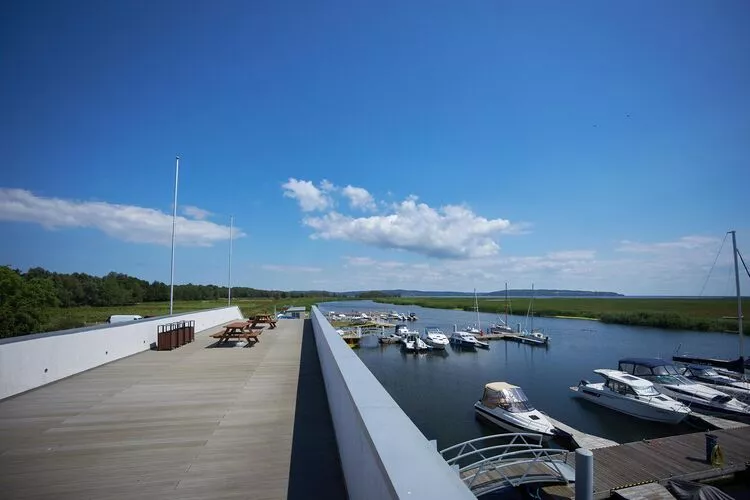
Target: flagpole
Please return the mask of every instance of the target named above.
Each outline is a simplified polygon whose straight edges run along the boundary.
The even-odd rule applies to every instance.
[[[230,216],[230,226],[229,257],[229,264],[228,287],[228,305],[231,306],[231,289],[232,283],[231,279],[232,265],[232,254],[233,232],[233,216]]]
[[[179,154],[176,158],[175,177],[173,210],[172,230],[171,247],[171,262],[170,285],[170,299],[169,314],[173,315],[174,288],[174,269],[175,247],[175,233],[176,225],[177,203],[178,182],[179,170]]]

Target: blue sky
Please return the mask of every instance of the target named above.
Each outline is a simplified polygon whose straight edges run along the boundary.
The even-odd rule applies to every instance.
[[[699,294],[726,230],[737,229],[740,248],[750,249],[749,207],[750,159],[750,4],[743,1],[678,1],[648,2],[193,2],[188,9],[180,2],[11,2],[1,20],[0,145],[4,164],[0,193],[0,262],[22,268],[41,266],[61,272],[122,272],[168,282],[174,155],[181,154],[176,282],[227,283],[228,216],[235,215],[233,284],[263,288],[336,290],[386,288],[488,290],[530,287],[610,290],[631,294]],[[729,252],[726,244],[704,293],[729,293]]]

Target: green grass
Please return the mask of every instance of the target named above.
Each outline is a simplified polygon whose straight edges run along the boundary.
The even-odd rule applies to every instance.
[[[80,327],[103,323],[113,314],[136,314],[144,316],[160,316],[169,314],[169,302],[149,302],[128,306],[55,308],[49,310],[50,319],[44,327],[44,331],[50,331]],[[245,317],[262,313],[273,313],[275,306],[278,311],[287,306],[305,306],[309,309],[311,305],[328,300],[333,300],[330,298],[302,297],[304,298],[270,299],[233,299],[231,304],[239,306]],[[194,301],[174,301],[173,313],[178,313],[223,307],[227,307],[227,299],[220,300]]]
[[[604,322],[675,329],[684,329],[706,331],[737,331],[737,320],[721,320],[725,316],[736,316],[736,299],[669,299],[651,298],[647,299],[627,298],[612,299],[588,298],[539,298],[534,301],[535,316],[560,316],[581,317],[600,320]],[[446,309],[474,310],[474,301],[473,297],[459,298],[437,298],[406,297],[377,299],[378,302]],[[503,314],[505,307],[505,299],[493,298],[479,298],[479,309],[483,312]],[[509,300],[510,309],[517,315],[526,315],[530,298],[514,298]],[[743,298],[743,309],[748,310],[750,300]],[[750,335],[750,319],[744,326],[745,333]]]

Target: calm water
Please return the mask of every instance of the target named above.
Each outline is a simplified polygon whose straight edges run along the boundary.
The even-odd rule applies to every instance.
[[[549,348],[538,347],[503,341],[491,341],[490,350],[460,351],[448,348],[445,353],[405,354],[398,345],[380,345],[374,336],[365,337],[356,353],[428,439],[437,439],[440,449],[465,440],[499,432],[498,428],[474,419],[473,403],[481,396],[485,382],[506,381],[521,386],[536,407],[571,426],[586,432],[622,442],[665,436],[694,430],[686,426],[669,426],[637,420],[573,397],[569,388],[583,378],[599,381],[600,377],[591,371],[597,368],[616,368],[619,358],[631,356],[670,358],[675,349],[682,343],[680,352],[731,358],[738,356],[738,337],[730,334],[667,330],[603,324],[596,321],[536,318],[533,326],[542,328],[551,338]],[[319,306],[322,312],[383,311],[415,312],[419,319],[410,326],[421,331],[427,326],[438,326],[447,334],[456,323],[459,327],[475,323],[476,313],[374,303],[369,301],[326,302]],[[482,326],[495,321],[496,315],[480,313]],[[511,326],[524,322],[524,317],[511,315],[509,322]]]

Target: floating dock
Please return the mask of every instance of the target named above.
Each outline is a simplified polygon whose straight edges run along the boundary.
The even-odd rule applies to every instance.
[[[722,464],[715,466],[706,461],[706,438],[703,432],[694,433],[649,440],[645,440],[592,450],[594,457],[594,499],[609,498],[620,490],[644,483],[658,483],[664,485],[671,479],[681,479],[695,481],[712,480],[748,470],[750,451],[750,425],[737,428],[711,431],[717,438],[723,457]],[[573,485],[555,485],[542,488],[543,492],[552,497],[575,498]]]
[[[617,442],[600,437],[585,433],[569,426],[560,421],[555,419],[547,414],[545,414],[548,420],[557,428],[571,435],[574,442],[575,447],[587,448],[587,449],[592,450],[620,445]]]
[[[734,429],[748,426],[745,423],[707,415],[692,411],[685,422],[695,427],[709,430],[726,429]]]

